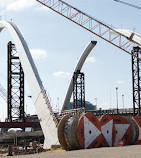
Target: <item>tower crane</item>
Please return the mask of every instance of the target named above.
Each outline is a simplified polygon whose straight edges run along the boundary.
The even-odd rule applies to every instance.
[[[38,2],[47,7],[66,18],[73,22],[92,33],[106,41],[111,44],[119,48],[125,52],[135,57],[140,60],[141,60],[141,58],[139,58],[137,54],[140,52],[134,53],[136,54],[131,53],[132,48],[137,45],[137,46],[141,47],[141,41],[139,37],[133,32],[132,33],[121,31],[118,30],[109,25],[105,24],[97,19],[90,16],[74,7],[65,2],[61,0],[35,0]]]

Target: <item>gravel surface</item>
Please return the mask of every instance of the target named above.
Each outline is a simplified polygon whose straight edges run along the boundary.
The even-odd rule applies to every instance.
[[[16,156],[11,157],[14,158],[47,158],[141,158],[141,145],[136,145],[132,146],[120,147],[104,148],[90,149],[85,150],[69,151],[65,152],[67,151],[56,150],[58,151],[50,151],[44,152],[37,154],[24,155]]]

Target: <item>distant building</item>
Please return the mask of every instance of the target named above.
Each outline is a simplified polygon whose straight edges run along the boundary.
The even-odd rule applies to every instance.
[[[94,110],[98,109],[96,107],[96,105],[94,105],[91,103],[87,101],[85,101],[85,110],[87,111]],[[64,110],[67,110],[73,109],[73,102],[69,102],[71,103],[66,107],[68,108]],[[79,109],[79,104],[78,107]]]

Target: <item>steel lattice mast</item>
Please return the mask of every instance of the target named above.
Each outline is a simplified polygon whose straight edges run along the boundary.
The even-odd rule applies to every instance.
[[[117,47],[131,55],[134,56],[140,60],[141,60],[141,59],[137,57],[137,54],[132,54],[131,51],[133,47],[134,46],[136,45],[141,46],[141,44],[136,41],[133,39],[134,33],[129,37],[117,31],[113,28],[90,16],[72,6],[61,0],[35,0],[47,7],[51,9],[61,15],[75,23],[80,26],[92,33],[96,35],[106,41]]]
[[[136,58],[132,56],[132,74],[133,90],[133,104],[134,116],[138,114],[140,117],[141,115],[141,61]],[[138,52],[141,52],[141,49],[138,47],[134,47],[132,51],[133,55],[134,54]],[[136,54],[139,56],[137,57],[141,57],[141,53]]]
[[[18,53],[15,46],[16,45],[11,42],[9,42],[8,45],[8,51],[7,72],[8,78],[7,89],[8,93],[7,100],[8,100],[7,105],[7,115],[8,121],[12,122],[14,119],[18,119],[22,122],[26,121],[25,120],[24,111],[24,74],[19,57]]]

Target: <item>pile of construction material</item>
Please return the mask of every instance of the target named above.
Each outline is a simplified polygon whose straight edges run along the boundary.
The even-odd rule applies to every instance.
[[[59,123],[58,128],[58,135],[59,141],[62,147],[66,150],[88,149],[92,148],[105,147],[111,147],[128,145],[133,144],[141,144],[141,117],[136,116],[134,117],[125,117],[117,115],[110,115],[106,114],[99,118],[97,118],[94,114],[90,113],[83,113],[81,114],[74,114],[76,115],[69,114],[64,116]]]

